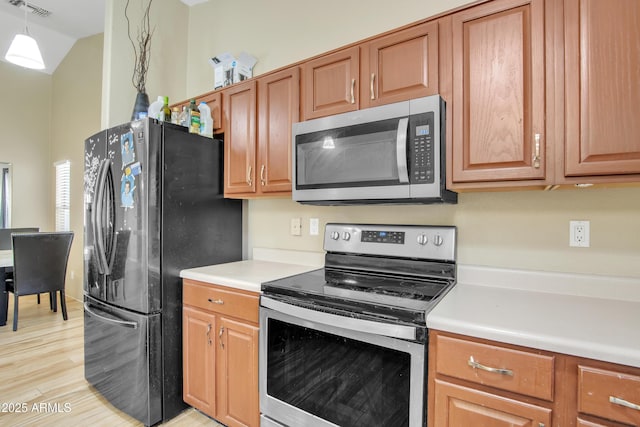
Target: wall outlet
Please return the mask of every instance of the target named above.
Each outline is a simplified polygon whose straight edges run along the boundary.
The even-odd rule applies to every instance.
[[[291,235],[296,236],[300,236],[301,234],[301,218],[292,218],[290,224],[290,231]]]
[[[319,219],[317,218],[310,218],[309,225],[309,233],[310,235],[315,236],[319,234]]]
[[[590,221],[570,221],[570,239],[569,243],[571,247],[590,247]]]

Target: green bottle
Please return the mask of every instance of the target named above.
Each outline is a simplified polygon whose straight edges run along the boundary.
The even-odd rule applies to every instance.
[[[169,97],[165,96],[163,98],[164,104],[162,109],[163,121],[167,122],[171,122],[171,111],[168,104],[168,98]]]
[[[189,123],[190,123],[189,128],[189,132],[199,134],[200,132],[200,112],[197,107],[195,99],[191,99],[189,109],[189,114],[190,118]]]

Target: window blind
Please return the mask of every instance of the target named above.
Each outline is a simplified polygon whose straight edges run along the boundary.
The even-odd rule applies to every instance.
[[[70,161],[62,161],[55,163],[56,179],[55,196],[56,194],[55,217],[55,227],[56,231],[70,231]]]

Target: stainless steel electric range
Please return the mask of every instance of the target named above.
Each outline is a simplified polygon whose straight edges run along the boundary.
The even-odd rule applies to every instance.
[[[263,284],[260,306],[260,392],[261,426],[333,426],[350,427],[373,426],[414,427],[423,426],[426,418],[427,314],[456,283],[456,228],[452,226],[327,224],[324,237],[325,268]]]

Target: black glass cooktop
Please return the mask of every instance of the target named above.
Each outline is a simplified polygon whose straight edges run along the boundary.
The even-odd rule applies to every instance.
[[[403,322],[426,324],[426,314],[439,298],[453,285],[451,281],[385,275],[381,274],[369,274],[324,268],[262,284],[263,294],[271,296],[279,296],[290,303],[324,311],[334,311],[347,316],[361,315],[365,317],[376,317]]]

